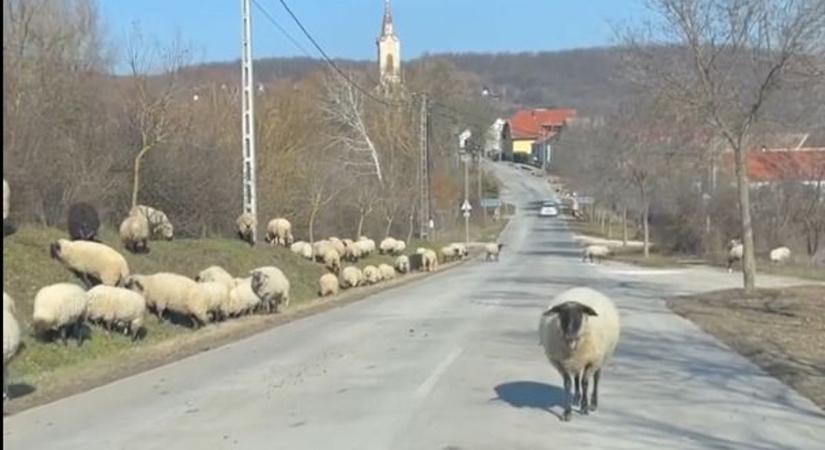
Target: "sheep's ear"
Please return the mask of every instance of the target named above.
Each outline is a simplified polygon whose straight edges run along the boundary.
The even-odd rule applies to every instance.
[[[586,305],[581,305],[581,308],[583,312],[590,316],[598,316],[598,315],[595,310],[590,307]]]
[[[544,316],[548,316],[559,313],[562,308],[563,304],[559,304],[561,305],[557,305],[550,309],[545,311],[542,315]]]

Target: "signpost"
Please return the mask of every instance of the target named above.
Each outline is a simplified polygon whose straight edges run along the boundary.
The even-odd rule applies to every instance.
[[[482,198],[480,202],[480,206],[484,208],[496,208],[501,206],[501,200],[498,198]]]
[[[469,222],[470,212],[472,209],[472,207],[467,199],[465,199],[463,205],[462,203],[461,210],[463,211],[463,215],[465,222],[465,243],[469,243]]]

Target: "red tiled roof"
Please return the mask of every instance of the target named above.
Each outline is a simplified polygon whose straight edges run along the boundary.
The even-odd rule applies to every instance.
[[[752,151],[748,153],[747,163],[750,182],[773,182],[785,180],[812,181],[825,180],[825,147],[815,149],[802,149],[795,151]],[[732,172],[733,154],[725,154],[726,163]]]
[[[543,109],[521,110],[518,111],[509,119],[512,136],[514,138],[531,138],[536,139],[542,137],[548,132],[550,127],[564,125],[567,120],[575,117],[577,113],[575,109]]]

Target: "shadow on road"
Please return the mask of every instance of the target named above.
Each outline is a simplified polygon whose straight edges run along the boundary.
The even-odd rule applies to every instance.
[[[549,385],[545,383],[530,381],[516,381],[497,385],[494,390],[498,396],[490,401],[503,401],[511,406],[518,408],[531,408],[545,410],[559,417],[561,417],[550,408],[557,406],[562,406],[564,397],[564,390],[560,387]]]

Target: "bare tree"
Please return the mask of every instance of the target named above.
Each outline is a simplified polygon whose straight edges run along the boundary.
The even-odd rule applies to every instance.
[[[755,264],[748,177],[746,163],[751,133],[764,114],[767,103],[785,83],[807,78],[813,74],[812,66],[820,64],[825,34],[825,3],[821,0],[647,0],[648,5],[660,21],[657,26],[628,37],[626,41],[634,58],[632,67],[638,70],[639,81],[652,86],[683,108],[703,119],[708,127],[723,138],[734,153],[741,226],[741,237],[744,245],[743,274],[745,291],[753,291],[755,284]],[[673,49],[673,43],[679,46],[666,57],[663,48]]]

